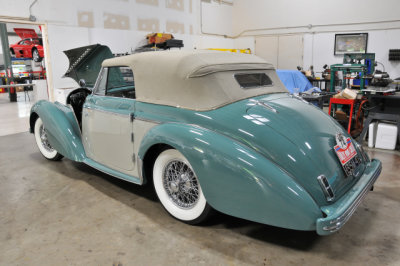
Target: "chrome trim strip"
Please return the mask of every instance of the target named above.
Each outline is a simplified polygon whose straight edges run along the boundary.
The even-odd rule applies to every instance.
[[[111,114],[123,117],[125,118],[126,117],[130,117],[131,112],[132,112],[131,110],[130,113],[126,114],[122,114],[110,111],[108,111],[101,109],[98,108],[85,106],[84,108],[83,106],[83,109],[94,110],[92,111],[97,111],[109,114]]]
[[[258,105],[259,105],[272,111],[275,113],[278,113],[278,111],[270,105],[265,102],[258,101],[257,104]]]
[[[278,111],[273,107],[267,103],[263,101],[252,99],[248,100],[256,105],[262,106],[263,107],[269,110],[270,110],[275,113],[278,113]],[[247,112],[250,108],[249,108],[245,111]]]
[[[157,120],[153,120],[145,118],[135,117],[135,120],[138,120],[146,122],[154,123],[158,124],[162,124],[163,122]]]
[[[292,98],[294,98],[299,100],[310,105],[311,103],[305,100],[301,97],[297,95],[291,94],[287,94]]]
[[[141,156],[137,156],[137,163],[138,173],[140,181],[140,184],[143,184],[143,160],[139,157]]]
[[[104,97],[116,99],[122,99],[136,101],[136,98],[119,97],[117,96],[103,95],[95,94],[96,97]],[[134,91],[136,92],[135,89]]]
[[[330,222],[331,226],[324,226],[323,229],[325,231],[334,232],[340,229],[350,218],[362,201],[363,199],[370,190],[373,185],[379,176],[381,172],[382,168],[381,164],[379,168],[375,173],[364,189],[357,197],[350,207],[339,217],[331,221]]]

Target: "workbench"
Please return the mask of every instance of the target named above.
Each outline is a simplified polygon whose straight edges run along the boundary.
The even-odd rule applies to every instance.
[[[301,93],[300,96],[305,100],[308,102],[312,103],[319,107],[321,109],[323,109],[324,102],[328,102],[329,100],[335,93],[326,92],[322,92],[318,94],[311,94]]]
[[[367,118],[364,123],[363,130],[358,138],[359,141],[362,141],[369,127],[369,124],[374,120],[387,120],[395,122],[397,124],[398,132],[398,137],[400,140],[400,92],[397,92],[393,95],[372,94],[366,95],[371,105],[376,107],[370,110]]]

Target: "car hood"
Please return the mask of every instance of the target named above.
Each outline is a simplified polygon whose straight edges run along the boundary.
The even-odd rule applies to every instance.
[[[14,30],[18,36],[22,39],[33,38],[38,38],[38,36],[35,31],[34,29],[17,28],[14,28]]]
[[[337,122],[314,106],[284,94],[274,94],[263,96],[233,104],[225,109],[229,117],[215,119],[220,122],[213,127],[218,131],[245,144],[260,153],[283,169],[311,194],[317,203],[324,205],[328,203],[317,179],[321,174],[326,176],[335,194],[336,199],[345,193],[357,180],[353,177],[346,177],[333,148],[336,144],[335,134],[341,133],[347,137],[350,137]],[[358,178],[363,170],[362,164],[356,172]]]
[[[97,44],[94,45],[84,46],[64,51],[69,60],[69,67],[67,71],[63,77],[69,77],[73,79],[78,83],[80,79],[84,79],[86,83],[87,87],[93,87],[100,71],[102,62],[106,59],[114,57],[112,53],[108,46]]]

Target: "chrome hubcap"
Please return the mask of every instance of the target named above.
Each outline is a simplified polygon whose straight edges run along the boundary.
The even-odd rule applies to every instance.
[[[41,125],[39,131],[40,138],[42,145],[47,151],[51,152],[55,151],[54,150],[48,141],[47,134],[45,129],[43,125]]]
[[[185,163],[181,161],[174,160],[168,163],[164,169],[163,178],[163,186],[172,202],[179,207],[185,209],[189,209],[193,207],[197,202],[199,198],[199,186],[197,178],[191,168]]]

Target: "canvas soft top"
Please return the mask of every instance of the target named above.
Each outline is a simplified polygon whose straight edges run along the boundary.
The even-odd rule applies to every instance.
[[[142,53],[104,60],[102,67],[123,66],[128,66],[132,68],[135,78],[136,98],[139,101],[180,107],[197,110],[209,110],[239,100],[264,94],[287,91],[277,76],[272,65],[257,56],[245,54],[204,50],[193,51],[173,51],[151,52]],[[252,72],[261,72],[267,72],[273,82],[273,86],[248,89],[242,89],[233,77],[233,73]]]

